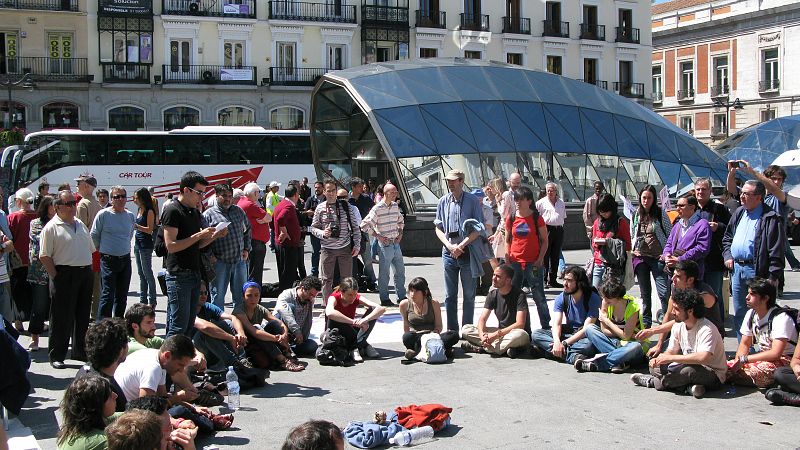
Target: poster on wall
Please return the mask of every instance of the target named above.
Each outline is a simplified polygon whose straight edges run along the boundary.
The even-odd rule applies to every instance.
[[[234,69],[232,68],[220,68],[220,79],[223,81],[249,81],[253,80],[253,69],[241,68]]]
[[[135,15],[139,16],[144,15],[152,15],[152,0],[100,0],[98,13],[102,14],[113,15]]]

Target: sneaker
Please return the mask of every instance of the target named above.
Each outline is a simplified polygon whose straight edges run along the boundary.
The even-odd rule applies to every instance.
[[[453,348],[446,348],[445,351],[445,355],[448,360],[452,360],[454,357],[454,352]]]
[[[245,357],[238,359],[234,365],[235,368],[240,368],[253,369],[254,367],[250,360],[246,357]]]
[[[578,372],[596,372],[599,370],[597,365],[594,361],[584,360],[579,360],[575,362],[575,367]]]
[[[518,358],[518,357],[522,356],[523,350],[522,348],[518,347],[512,347],[507,349],[506,354],[509,358],[514,359]]]
[[[414,360],[418,352],[412,349],[406,349],[405,353],[404,355],[407,360]]]
[[[577,371],[583,371],[578,367],[582,367],[581,363],[588,358],[586,355],[580,354],[576,354],[575,357],[573,364],[573,365]]]
[[[482,347],[478,346],[467,341],[466,341],[461,344],[461,346],[462,350],[466,353],[482,353],[483,350]]]
[[[356,349],[352,351],[352,358],[355,363],[362,363],[363,361],[363,359],[358,349]]]
[[[547,356],[545,351],[535,345],[531,345],[529,349],[529,354],[532,359],[538,359],[543,358]]]
[[[706,387],[704,385],[696,384],[692,386],[691,385],[690,391],[693,396],[698,399],[703,397],[706,391]]]
[[[630,378],[633,383],[639,386],[650,388],[655,388],[655,377],[651,375],[647,374],[632,374]]]
[[[615,374],[619,374],[623,373],[628,370],[630,366],[626,363],[622,363],[622,364],[611,367],[610,371]]]
[[[373,359],[380,358],[380,354],[375,348],[368,344],[367,345],[367,346],[360,350],[363,357]]]

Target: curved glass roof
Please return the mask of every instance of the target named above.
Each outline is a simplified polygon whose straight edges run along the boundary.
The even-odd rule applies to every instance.
[[[726,160],[746,160],[755,168],[760,171],[772,164],[775,159],[783,153],[789,150],[797,150],[800,146],[800,115],[795,115],[775,119],[751,126],[740,131],[731,136],[719,145],[716,149],[720,154],[724,154]]]
[[[526,181],[543,189],[546,181],[558,181],[566,201],[581,201],[592,192],[591,184],[596,180],[604,180],[609,191],[635,198],[639,189],[646,184],[667,185],[673,195],[691,184],[694,177],[709,176],[721,183],[725,175],[725,162],[720,156],[664,118],[624,97],[591,84],[548,73],[502,63],[456,58],[432,58],[372,64],[326,74],[312,95],[312,144],[316,160],[327,171],[342,170],[341,159],[367,160],[384,158],[397,163],[396,170],[409,191],[418,189],[412,199],[414,203],[431,204],[444,191],[443,174],[452,167],[465,170],[469,187],[480,187],[496,176],[506,177],[511,171],[518,170]],[[361,132],[358,142],[363,143],[371,133],[380,148],[370,151],[369,146],[355,143],[353,123],[364,129],[362,113],[372,127],[368,132]],[[326,166],[326,161],[338,161],[336,168]],[[351,140],[342,136],[347,130]]]

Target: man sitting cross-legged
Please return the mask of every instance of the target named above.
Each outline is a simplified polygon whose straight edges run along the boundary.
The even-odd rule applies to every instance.
[[[201,281],[200,291],[196,307],[193,342],[197,349],[207,355],[209,367],[219,369],[232,366],[237,369],[254,368],[245,354],[245,348],[247,344],[247,338],[241,321],[235,316],[225,312],[213,303],[207,301],[209,292],[206,283]]]
[[[484,352],[499,355],[506,355],[513,359],[520,356],[530,344],[530,319],[526,295],[522,290],[513,286],[514,269],[509,265],[502,265],[493,271],[492,284],[495,289],[487,295],[483,311],[478,321],[477,327],[472,324],[465,324],[461,329],[462,337],[467,341],[462,344],[462,348],[465,352],[478,353]],[[487,327],[486,323],[492,311],[496,314],[498,321],[498,327]]]
[[[665,352],[650,360],[650,374],[632,374],[631,379],[635,384],[660,390],[683,390],[690,386],[691,394],[698,398],[703,396],[707,388],[718,388],[725,379],[727,369],[725,352],[722,337],[714,324],[704,317],[706,310],[702,298],[697,291],[678,289],[672,293],[672,317],[676,322],[672,328],[669,346]]]
[[[303,279],[298,286],[284,290],[278,297],[274,311],[274,316],[283,322],[289,332],[288,338],[291,349],[297,356],[314,356],[317,348],[317,343],[310,337],[313,315],[314,300],[322,288],[322,283],[319,278],[312,276]]]

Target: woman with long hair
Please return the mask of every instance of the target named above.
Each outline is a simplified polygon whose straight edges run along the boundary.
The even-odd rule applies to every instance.
[[[325,311],[327,322],[326,329],[337,329],[345,339],[347,347],[352,353],[353,362],[363,362],[363,357],[374,358],[379,358],[380,354],[369,344],[367,340],[379,317],[384,314],[385,308],[361,296],[358,291],[359,286],[356,280],[350,276],[343,279],[328,298]],[[367,308],[360,318],[356,318],[356,311],[359,306]]]
[[[76,379],[68,386],[64,394],[60,407],[63,418],[61,429],[58,434],[57,440],[58,450],[75,449],[106,448],[105,426],[123,413],[115,413],[117,395],[114,393],[108,380],[96,374],[91,374]]]
[[[134,252],[140,283],[140,303],[148,304],[156,308],[156,284],[152,269],[152,256],[154,249],[154,233],[156,225],[156,209],[150,191],[143,186],[134,192],[133,199],[138,208],[135,225],[135,237]]]
[[[459,340],[458,332],[450,330],[443,330],[440,303],[433,298],[426,279],[421,277],[416,277],[408,284],[407,299],[401,301],[399,307],[403,322],[403,331],[402,340],[406,348],[405,355],[406,359],[411,360],[421,351],[421,337],[428,333],[438,333],[442,339],[447,357],[452,358],[453,353],[452,348]]]
[[[656,317],[660,320],[667,308],[671,282],[668,275],[664,270],[665,264],[662,257],[663,249],[672,230],[672,225],[667,214],[657,203],[657,192],[655,187],[651,185],[645,185],[639,193],[639,206],[634,214],[630,229],[631,239],[633,247],[632,256],[632,264],[640,291],[643,306],[642,317],[645,328],[650,328],[653,319],[651,295],[652,291],[650,276],[655,280],[656,290],[660,303],[660,309]]]
[[[611,194],[605,193],[598,202],[597,207],[598,216],[593,225],[591,244],[593,252],[593,257],[592,286],[599,288],[603,278],[606,268],[604,261],[601,256],[602,247],[606,244],[608,239],[621,239],[625,244],[625,251],[631,251],[631,243],[629,223],[626,218],[620,216],[618,212],[619,207],[617,202]]]
[[[55,216],[55,207],[53,197],[44,195],[40,200],[36,210],[37,216],[30,224],[29,237],[30,241],[29,248],[29,256],[30,262],[27,279],[31,286],[32,307],[29,328],[31,335],[31,341],[28,347],[29,351],[39,351],[39,335],[45,331],[44,322],[48,318],[51,300],[49,286],[49,277],[45,268],[39,259],[41,229]]]

